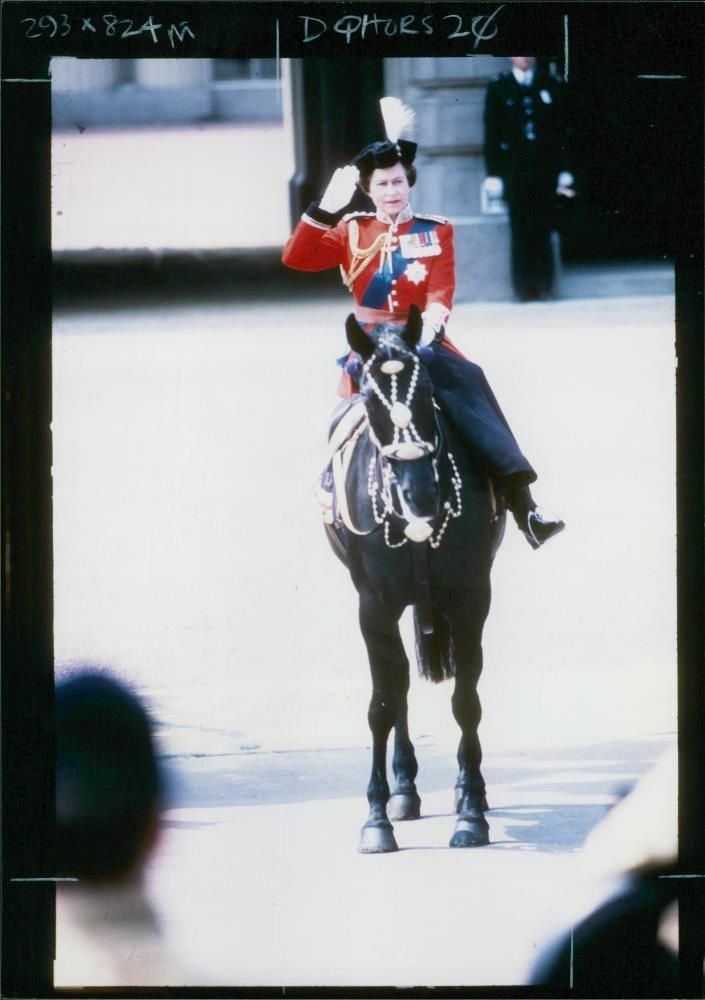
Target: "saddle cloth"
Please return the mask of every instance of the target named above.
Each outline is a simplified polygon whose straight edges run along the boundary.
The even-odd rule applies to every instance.
[[[327,526],[341,523],[353,533],[360,533],[353,524],[347,503],[345,485],[347,473],[360,436],[367,426],[367,419],[364,404],[360,396],[356,395],[351,401],[346,400],[335,412],[332,419],[326,461],[315,495],[320,506],[323,519]]]
[[[357,394],[350,400],[345,400],[335,409],[330,426],[327,460],[314,493],[319,504],[327,534],[336,553],[347,565],[348,532],[358,535],[366,534],[354,524],[347,502],[346,483],[347,474],[361,436],[368,426],[367,416],[362,398]],[[493,532],[492,553],[496,553],[504,533],[506,507],[502,494],[498,496],[492,477],[486,477],[489,505],[488,513]]]

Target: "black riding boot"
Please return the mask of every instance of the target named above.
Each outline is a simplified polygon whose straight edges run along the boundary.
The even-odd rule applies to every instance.
[[[511,511],[519,528],[533,549],[537,549],[549,539],[564,529],[565,525],[563,521],[549,514],[538,509],[527,484],[510,476],[505,478],[500,484],[504,495],[507,508]]]

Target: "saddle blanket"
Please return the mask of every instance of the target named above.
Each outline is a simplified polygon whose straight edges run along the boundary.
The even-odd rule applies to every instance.
[[[315,492],[324,522],[329,525],[342,522],[347,528],[355,533],[359,533],[352,522],[346,499],[345,483],[348,469],[360,437],[367,426],[366,411],[361,397],[356,396],[350,401],[346,402],[341,416],[334,414],[329,438],[326,462]]]

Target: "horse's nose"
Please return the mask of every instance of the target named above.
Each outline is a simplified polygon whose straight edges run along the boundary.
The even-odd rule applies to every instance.
[[[439,504],[438,493],[433,482],[409,482],[403,487],[402,494],[407,508],[423,518],[433,516],[438,512]]]

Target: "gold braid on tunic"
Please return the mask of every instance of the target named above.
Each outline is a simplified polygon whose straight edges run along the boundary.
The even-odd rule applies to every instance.
[[[359,248],[359,227],[357,221],[353,219],[348,224],[348,232],[349,244],[352,256],[352,263],[347,273],[341,264],[340,269],[343,282],[351,293],[355,280],[367,266],[370,259],[379,252],[383,252],[390,239],[389,233],[380,233],[370,246],[364,250]]]

